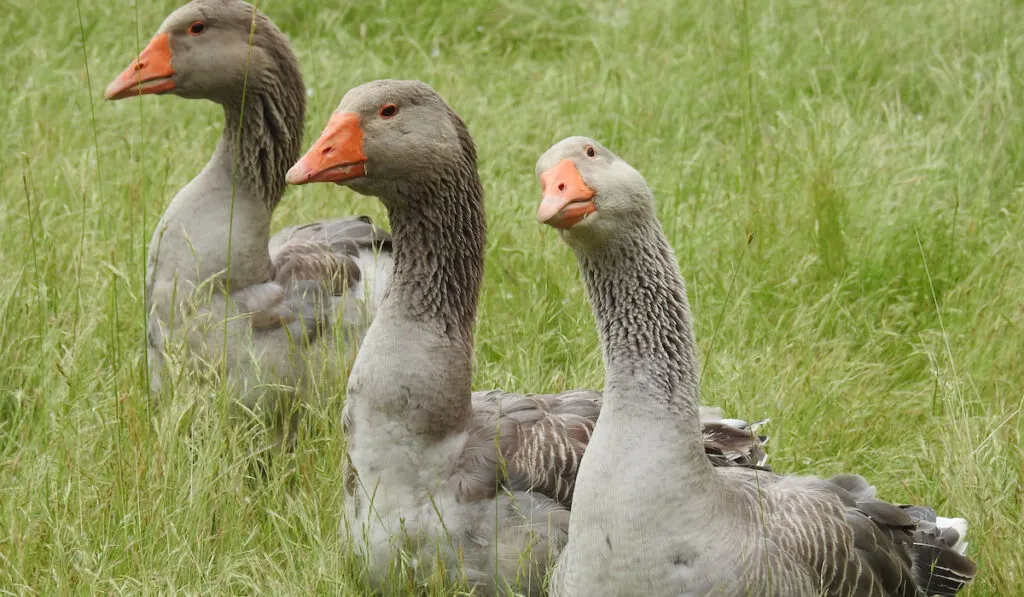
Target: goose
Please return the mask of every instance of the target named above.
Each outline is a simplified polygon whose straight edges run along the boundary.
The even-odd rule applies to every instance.
[[[575,253],[599,329],[606,369],[604,407],[579,467],[567,542],[552,576],[551,589],[555,597],[720,595],[725,596],[834,597],[953,595],[975,575],[975,564],[964,556],[967,521],[937,517],[930,507],[900,507],[881,500],[862,477],[848,474],[828,478],[787,475],[746,467],[711,467],[703,453],[698,414],[698,369],[685,285],[654,211],[653,195],[639,172],[592,138],[570,137],[555,144],[540,157],[535,168],[544,194],[536,219],[555,228]]]
[[[555,394],[520,395],[498,390],[472,392],[473,331],[484,263],[485,213],[474,143],[464,122],[430,86],[418,81],[380,80],[361,85],[347,92],[319,139],[288,173],[288,183],[334,182],[381,200],[388,212],[393,234],[394,273],[350,374],[343,416],[347,445],[345,468],[345,513],[339,532],[365,562],[371,583],[381,588],[389,582],[389,567],[398,548],[410,556],[416,574],[432,575],[439,560],[454,582],[465,582],[486,596],[518,584],[528,595],[540,594],[544,572],[565,540],[577,465],[601,408],[601,394],[589,389]],[[723,420],[720,411],[705,411],[706,457],[720,466],[763,464],[762,440],[746,422]]]
[[[284,34],[262,13],[241,0],[193,0],[171,13],[139,56],[104,90],[107,101],[149,94],[171,94],[190,99],[206,99],[224,106],[225,125],[214,153],[201,172],[174,196],[152,236],[147,270],[148,352],[152,395],[157,396],[166,384],[175,342],[183,344],[194,372],[209,372],[225,362],[226,375],[244,408],[289,409],[293,395],[305,399],[316,372],[336,376],[334,329],[338,327],[345,337],[344,353],[351,355],[369,324],[390,271],[391,236],[363,215],[289,227],[270,237],[271,217],[286,188],[285,174],[301,150],[306,94],[296,58]]]

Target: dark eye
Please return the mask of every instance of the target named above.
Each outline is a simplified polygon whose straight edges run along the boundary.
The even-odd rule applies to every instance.
[[[588,157],[592,158],[596,156],[596,153],[594,147],[590,145],[589,145],[585,148],[585,152]]]
[[[398,112],[398,107],[394,104],[386,104],[380,109],[379,113],[380,117],[385,119],[389,119],[395,116]]]
[[[187,30],[190,35],[197,36],[201,35],[206,29],[206,25],[201,21],[197,21],[188,26]]]

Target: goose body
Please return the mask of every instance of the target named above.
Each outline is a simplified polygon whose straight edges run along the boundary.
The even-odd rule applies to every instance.
[[[454,582],[465,581],[482,594],[500,593],[513,584],[532,596],[540,593],[547,568],[564,544],[578,465],[602,407],[601,393],[585,390],[531,396],[500,391],[472,392],[472,332],[482,276],[485,229],[482,186],[477,173],[475,149],[465,124],[428,85],[415,81],[374,81],[348,91],[318,141],[288,173],[289,183],[335,182],[380,199],[388,209],[394,240],[394,273],[349,377],[344,423],[347,440],[345,517],[341,525],[344,542],[357,547],[374,586],[387,586],[397,551],[404,551],[420,574],[430,574],[439,560]],[[708,454],[720,464],[756,463],[763,458],[762,441],[746,423],[722,420],[719,412],[707,411]]]
[[[696,359],[686,291],[674,257],[654,213],[652,196],[641,174],[591,138],[571,137],[556,144],[540,158],[536,167],[545,194],[537,218],[557,228],[575,252],[599,328],[606,367],[605,406],[580,465],[566,547],[552,577],[553,596],[733,596],[840,597],[953,595],[974,576],[975,565],[962,555],[966,521],[938,519],[929,508],[899,506],[877,499],[873,488],[859,475],[841,475],[830,479],[783,475],[748,467],[712,467],[704,455],[699,420]]]
[[[390,235],[363,216],[290,227],[271,237],[271,217],[285,190],[285,173],[301,149],[305,109],[305,89],[294,54],[282,32],[265,16],[241,0],[193,0],[168,16],[142,54],[106,89],[105,98],[115,100],[151,93],[165,93],[217,102],[224,107],[225,127],[212,157],[200,173],[175,195],[155,229],[149,252],[146,301],[150,313],[148,350],[152,393],[177,382],[167,377],[180,370],[199,375],[223,371],[245,407],[267,409],[292,404],[280,396],[306,395],[314,383],[333,380],[339,372],[335,330],[345,337],[343,352],[354,353],[372,317],[390,271]],[[171,366],[184,353],[182,367]]]

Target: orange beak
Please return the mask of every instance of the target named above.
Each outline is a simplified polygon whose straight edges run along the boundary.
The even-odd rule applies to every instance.
[[[538,221],[560,229],[568,229],[580,222],[588,215],[597,211],[593,201],[594,191],[585,184],[581,175],[572,160],[565,158],[540,176],[543,198],[537,212]]]
[[[358,115],[352,112],[336,112],[331,117],[322,135],[300,160],[287,172],[286,181],[290,184],[297,185],[315,182],[341,182],[365,176],[367,159],[363,151],[363,134]]]
[[[161,93],[175,88],[175,84],[171,77],[176,73],[171,65],[172,55],[168,33],[161,33],[154,36],[142,53],[106,88],[104,95],[107,100],[116,100],[138,95]]]

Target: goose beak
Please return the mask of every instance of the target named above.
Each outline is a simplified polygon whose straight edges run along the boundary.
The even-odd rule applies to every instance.
[[[567,158],[562,160],[549,170],[543,173],[540,178],[543,194],[543,198],[537,212],[537,220],[559,229],[567,229],[577,224],[590,214],[597,211],[593,201],[594,191],[586,185],[573,161]]]
[[[287,172],[286,181],[290,184],[297,185],[315,182],[342,182],[365,176],[367,159],[363,151],[363,134],[358,115],[352,112],[336,112],[331,117],[321,136],[300,160]]]
[[[135,60],[105,89],[104,96],[106,100],[117,100],[138,95],[161,93],[174,89],[175,84],[172,78],[175,72],[171,65],[172,53],[168,33],[160,33],[153,37],[147,46]]]

